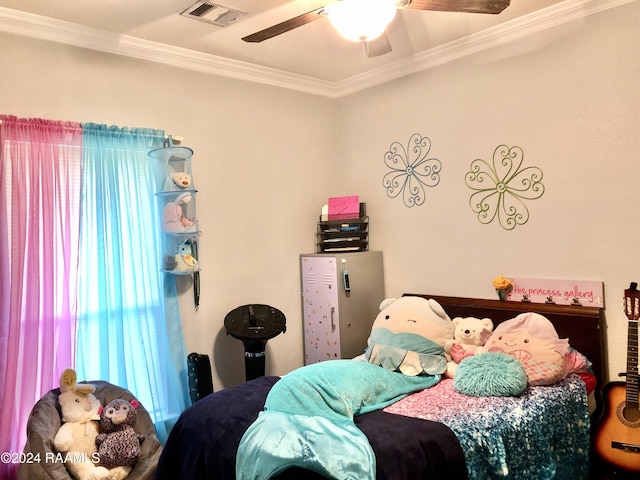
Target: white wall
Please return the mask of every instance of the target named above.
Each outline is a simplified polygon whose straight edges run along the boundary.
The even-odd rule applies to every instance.
[[[640,277],[640,217],[637,196],[640,174],[640,68],[639,1],[541,34],[350,96],[339,101],[338,122],[341,182],[344,192],[359,193],[366,201],[371,220],[371,247],[384,251],[387,297],[413,292],[496,298],[491,282],[496,275],[512,275],[517,277],[602,280],[605,284],[611,379],[625,369],[627,321],[621,309],[622,290]],[[529,222],[508,232],[495,223],[483,226],[469,207],[470,192],[463,180],[474,158],[491,161],[493,150],[500,144],[523,147],[525,166],[538,166],[544,173],[545,194],[539,199],[528,203],[531,214]],[[432,139],[431,156],[442,160],[441,183],[428,189],[425,205],[406,208],[400,198],[388,198],[381,179],[387,171],[382,158],[394,140],[405,144],[416,131]]]
[[[324,98],[252,83],[230,80],[87,50],[0,34],[0,112],[20,116],[157,128],[186,137],[185,145],[194,149],[193,172],[198,195],[198,217],[203,234],[200,247],[200,260],[202,265],[200,310],[195,312],[191,287],[180,278],[182,320],[188,352],[195,351],[208,354],[214,363],[214,385],[216,389],[244,381],[244,350],[240,341],[227,337],[223,324],[224,316],[237,306],[249,303],[266,303],[281,309],[287,318],[287,331],[267,345],[267,373],[282,374],[302,365],[302,336],[298,266],[299,253],[314,252],[317,215],[329,192],[337,186],[334,120],[334,101]]]
[[[181,307],[187,349],[212,356],[216,390],[245,380],[242,343],[224,335],[223,319],[227,312],[244,303],[268,303],[281,309],[287,317],[287,332],[268,342],[267,374],[282,374],[302,364],[298,254],[313,251],[317,211],[329,195],[358,194],[366,201],[371,220],[371,248],[384,251],[387,296],[409,291],[494,298],[491,279],[498,274],[534,277],[601,280],[605,281],[611,373],[625,369],[626,319],[619,310],[622,291],[639,273],[640,226],[634,196],[640,172],[640,93],[636,83],[640,75],[638,24],[640,1],[550,31],[337,100],[189,72],[137,60],[0,34],[0,112],[22,116],[160,128],[188,139],[185,144],[194,149],[194,175],[198,190],[198,213],[201,229],[201,308],[195,313],[190,287],[182,284]],[[531,219],[511,232],[495,224],[481,225],[470,210],[463,176],[474,158],[490,159],[495,146],[504,143],[523,147],[527,164],[542,168],[546,193],[530,205]],[[380,181],[386,172],[382,157],[393,141],[405,142],[416,131],[433,140],[431,155],[444,162],[441,183],[428,191],[425,205],[408,209],[397,199],[388,199]]]

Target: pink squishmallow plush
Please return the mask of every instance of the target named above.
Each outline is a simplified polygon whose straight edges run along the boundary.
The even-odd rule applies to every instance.
[[[567,376],[566,359],[570,351],[568,339],[560,339],[552,323],[545,317],[536,313],[524,313],[497,326],[487,341],[484,348],[484,352],[499,352],[508,354],[520,361],[526,372],[528,385],[551,385]]]

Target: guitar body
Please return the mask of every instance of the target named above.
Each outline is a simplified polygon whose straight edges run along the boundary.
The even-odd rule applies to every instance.
[[[607,384],[603,390],[604,402],[604,409],[603,418],[594,438],[594,447],[597,453],[603,460],[620,469],[635,472],[640,472],[640,414],[639,391],[640,377],[638,369],[639,361],[638,355],[639,345],[640,294],[637,282],[631,282],[629,289],[625,290],[624,300],[623,304],[625,313],[629,321],[628,330],[627,364],[626,377],[626,384],[621,382],[614,382]]]
[[[594,447],[598,455],[608,463],[620,469],[635,472],[640,472],[640,410],[636,407],[627,408],[626,399],[626,386],[624,382],[613,382],[606,385],[603,391],[604,401],[604,411],[594,441]]]

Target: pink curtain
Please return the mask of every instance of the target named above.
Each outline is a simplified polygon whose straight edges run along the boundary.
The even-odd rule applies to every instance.
[[[36,401],[49,390],[58,386],[60,373],[66,368],[75,366],[76,304],[80,198],[82,130],[80,124],[36,119],[21,119],[11,116],[0,116],[0,268],[0,452],[21,452],[25,444],[28,415]],[[15,475],[16,465],[0,462],[0,478],[7,479]]]

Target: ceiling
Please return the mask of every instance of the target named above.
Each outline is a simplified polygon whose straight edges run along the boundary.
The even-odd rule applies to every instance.
[[[127,52],[125,48],[148,49],[150,59],[170,53],[176,64],[189,57],[192,61],[207,62],[221,68],[249,69],[253,74],[263,73],[275,83],[277,78],[330,90],[358,79],[370,78],[382,72],[397,71],[394,75],[399,76],[412,64],[447,49],[459,49],[472,42],[484,41],[494,33],[503,34],[542,17],[558,16],[559,7],[569,4],[572,10],[598,2],[594,0],[511,0],[511,5],[498,15],[409,10],[400,10],[387,30],[394,50],[380,57],[366,58],[361,44],[342,39],[325,18],[319,20],[260,43],[245,43],[241,38],[293,17],[320,7],[336,0],[222,0],[212,2],[246,12],[236,23],[223,27],[179,14],[198,2],[190,0],[0,0],[0,31],[46,38],[87,47],[137,56],[133,51]],[[92,36],[100,40],[93,43],[87,39]]]

